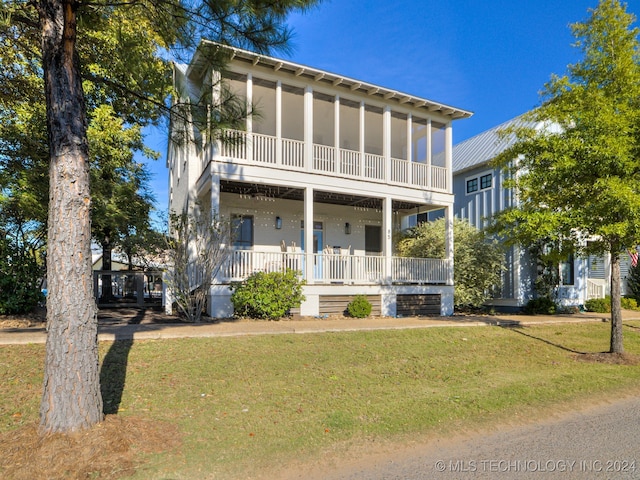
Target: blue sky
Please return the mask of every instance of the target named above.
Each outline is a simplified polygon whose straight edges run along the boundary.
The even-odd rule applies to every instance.
[[[369,0],[326,0],[305,14],[293,14],[288,21],[295,33],[289,53],[276,52],[274,56],[447,104],[474,112],[470,119],[454,121],[453,127],[455,144],[527,111],[539,104],[539,93],[552,74],[565,74],[567,65],[580,59],[580,51],[574,46],[569,24],[588,18],[588,8],[596,8],[597,0],[403,0],[390,1]],[[167,172],[163,158],[150,165],[154,175],[153,186],[160,210],[167,210]],[[147,146],[166,154],[166,140],[163,135],[150,135]],[[627,10],[640,15],[637,1],[630,0]]]

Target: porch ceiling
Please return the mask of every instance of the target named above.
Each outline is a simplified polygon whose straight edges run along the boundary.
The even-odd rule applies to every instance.
[[[227,180],[220,180],[220,192],[237,194],[257,198],[273,198],[300,201],[304,201],[304,189],[262,184],[238,182]],[[314,192],[314,201],[320,203],[368,208],[375,209],[382,209],[382,199],[373,197],[367,197],[341,193],[316,190]],[[394,200],[392,207],[393,211],[404,210],[409,210],[420,207],[424,207],[424,204],[412,202]]]

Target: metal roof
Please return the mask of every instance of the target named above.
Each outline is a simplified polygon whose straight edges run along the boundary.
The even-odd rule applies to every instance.
[[[474,168],[487,163],[515,143],[516,139],[514,135],[510,135],[501,139],[499,132],[508,127],[535,127],[536,123],[529,120],[524,119],[524,114],[503,123],[453,146],[452,159],[453,173],[459,173]]]
[[[223,48],[231,52],[231,59],[235,61],[242,61],[271,69],[275,72],[285,72],[297,77],[330,86],[342,88],[349,91],[365,94],[387,103],[396,102],[401,105],[420,109],[441,114],[449,117],[453,120],[471,117],[473,112],[387,88],[307,66],[229,46],[225,46],[215,42],[205,40],[200,43],[199,50],[203,48]],[[207,68],[203,61],[204,57],[197,51],[188,69],[198,69]]]

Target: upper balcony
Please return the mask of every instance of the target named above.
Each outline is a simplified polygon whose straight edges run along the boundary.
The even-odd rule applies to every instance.
[[[313,143],[310,156],[308,160],[304,141],[234,130],[225,130],[222,135],[219,149],[221,158],[295,171],[307,172],[345,178],[446,192],[450,191],[451,172],[444,166],[432,165],[391,157],[387,159],[381,155]]]

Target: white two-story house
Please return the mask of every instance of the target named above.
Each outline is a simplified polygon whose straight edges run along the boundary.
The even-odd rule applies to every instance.
[[[167,159],[170,176],[170,210],[180,212],[197,199],[237,226],[229,257],[210,291],[209,314],[215,318],[233,315],[229,285],[255,272],[294,268],[305,281],[304,294],[306,298],[300,308],[300,315],[317,316],[343,310],[356,293],[367,295],[377,313],[390,317],[416,313],[450,315],[453,311],[453,260],[452,121],[471,116],[470,112],[399,91],[284,60],[203,41],[190,64],[176,66],[177,80],[190,86],[191,95],[198,96],[208,84],[201,79],[220,77],[223,85],[245,101],[251,113],[241,129],[224,131],[222,140],[208,142],[194,131],[191,142],[170,144]],[[448,220],[446,258],[401,258],[394,256],[394,232],[399,230],[405,217],[442,208]],[[206,49],[228,49],[231,59],[223,72],[215,72],[205,58]]]

